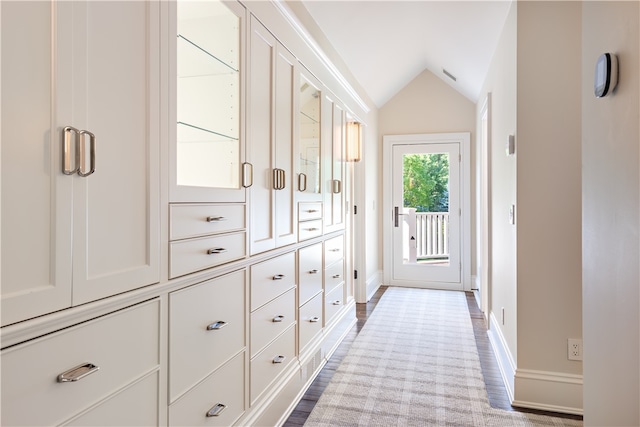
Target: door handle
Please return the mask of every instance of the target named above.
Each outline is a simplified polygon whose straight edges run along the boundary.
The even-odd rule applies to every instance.
[[[394,227],[399,227],[399,216],[407,216],[408,214],[399,213],[399,207],[395,206],[397,207],[394,207],[394,211],[393,216],[394,214]]]

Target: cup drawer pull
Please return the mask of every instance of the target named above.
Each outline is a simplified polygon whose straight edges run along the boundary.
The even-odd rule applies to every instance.
[[[220,248],[212,248],[207,250],[207,254],[209,255],[216,254],[221,254],[227,252],[227,249],[219,247]]]
[[[281,280],[286,276],[283,274],[277,274],[272,277],[272,280]]]
[[[75,367],[57,376],[57,382],[61,383],[64,382],[73,382],[78,381],[83,378],[99,370],[99,367],[91,363],[86,363]]]
[[[319,322],[320,318],[316,316],[317,317],[313,317],[309,319],[309,322],[314,323],[315,323]]]
[[[272,320],[272,322],[277,323],[277,322],[281,322],[283,321],[285,316],[281,315],[277,315],[279,316],[275,316]]]
[[[274,358],[273,361],[274,364],[278,364],[283,363],[286,358],[285,356],[279,355]]]
[[[216,417],[220,415],[226,408],[226,405],[219,403],[218,403],[207,412],[206,416],[209,417]]]
[[[228,323],[224,321],[218,321],[208,325],[206,329],[209,331],[214,330],[219,330],[226,326]]]
[[[217,222],[224,221],[228,220],[224,217],[222,216],[210,216],[206,218],[207,223],[208,222]]]

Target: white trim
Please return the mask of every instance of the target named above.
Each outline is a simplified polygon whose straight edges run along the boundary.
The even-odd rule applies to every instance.
[[[514,391],[515,387],[514,382],[516,367],[513,357],[510,352],[506,341],[499,327],[492,325],[499,325],[498,321],[492,311],[490,317],[490,323],[491,327],[487,331],[492,348],[496,357],[501,375],[510,401],[513,402],[514,398]]]
[[[335,66],[314,39],[288,8],[282,0],[271,0],[273,4],[292,27],[309,48],[318,58],[336,80],[362,109],[366,114],[371,110],[347,80]]]
[[[369,302],[374,295],[380,287],[382,283],[380,279],[382,276],[382,271],[378,269],[374,274],[367,278],[364,288],[363,293],[364,291],[363,299],[362,301],[358,300],[356,302],[360,303],[364,303]]]
[[[471,167],[470,148],[470,141],[471,137],[469,132],[459,132],[455,133],[439,133],[396,135],[383,135],[382,177],[390,177],[392,172],[392,157],[391,152],[393,144],[417,144],[443,142],[460,144],[461,163],[460,204],[462,212],[461,229],[461,244],[460,248],[462,269],[458,290],[471,291],[471,220],[470,171]],[[392,223],[391,204],[391,182],[386,178],[383,182],[383,263],[383,280],[384,284],[407,286],[406,282],[394,282],[391,277],[392,253],[392,229],[388,225]],[[454,284],[449,283],[442,289],[450,288]]]
[[[512,400],[513,406],[580,415],[583,415],[583,401],[582,397],[583,387],[583,375],[567,374],[567,373],[517,369],[515,375],[515,387],[517,399]]]

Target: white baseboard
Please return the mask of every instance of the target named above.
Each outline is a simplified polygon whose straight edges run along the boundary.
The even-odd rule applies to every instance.
[[[496,326],[499,324],[492,310],[490,317],[490,327],[488,331],[488,334],[491,345],[497,360],[503,381],[510,401],[513,402],[514,398],[514,382],[516,366],[514,359],[508,347],[505,339],[500,328]]]
[[[517,369],[515,375],[515,399],[511,402],[514,406],[579,415],[583,415],[583,379],[581,375],[523,369]]]
[[[380,287],[382,283],[382,272],[383,271],[379,270],[375,273],[366,279],[364,294],[364,301],[356,300],[360,303],[365,303],[369,301],[377,291]]]

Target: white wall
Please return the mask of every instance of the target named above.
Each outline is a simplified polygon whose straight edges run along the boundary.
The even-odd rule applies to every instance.
[[[516,116],[517,108],[516,87],[517,3],[514,2],[505,21],[505,25],[491,63],[478,103],[479,111],[488,93],[491,93],[492,106],[491,115],[491,169],[492,197],[491,203],[492,219],[490,229],[492,245],[490,272],[492,278],[490,304],[492,312],[487,317],[498,320],[489,324],[496,337],[502,337],[504,347],[515,359],[516,353],[516,312],[516,228],[508,222],[509,207],[516,202],[516,162],[515,157],[505,155],[505,144],[509,135],[516,133]],[[506,314],[502,323],[502,308]]]
[[[379,160],[376,166],[382,171],[382,139],[383,135],[459,132],[471,132],[471,158],[475,160],[475,104],[455,90],[441,79],[428,70],[424,70],[393,97],[379,109],[378,126],[379,135],[378,144],[378,152]],[[475,221],[472,221],[471,249],[472,247],[471,275],[476,275],[475,248]],[[475,162],[471,160],[471,184],[472,215],[475,214]],[[389,179],[378,173],[379,187],[382,192],[382,179]],[[379,199],[383,200],[380,192]],[[380,266],[383,258],[380,258]],[[380,257],[383,255],[381,250]]]
[[[640,257],[639,241],[640,217],[640,128],[640,99],[639,33],[640,11],[639,2],[606,2],[584,2],[582,18],[583,51],[582,66],[582,125],[583,273],[584,386],[584,420],[586,426],[640,426],[640,317],[640,273],[638,269]],[[618,88],[611,96],[597,100],[593,94],[593,80],[596,58],[605,51],[618,54],[620,67]]]

